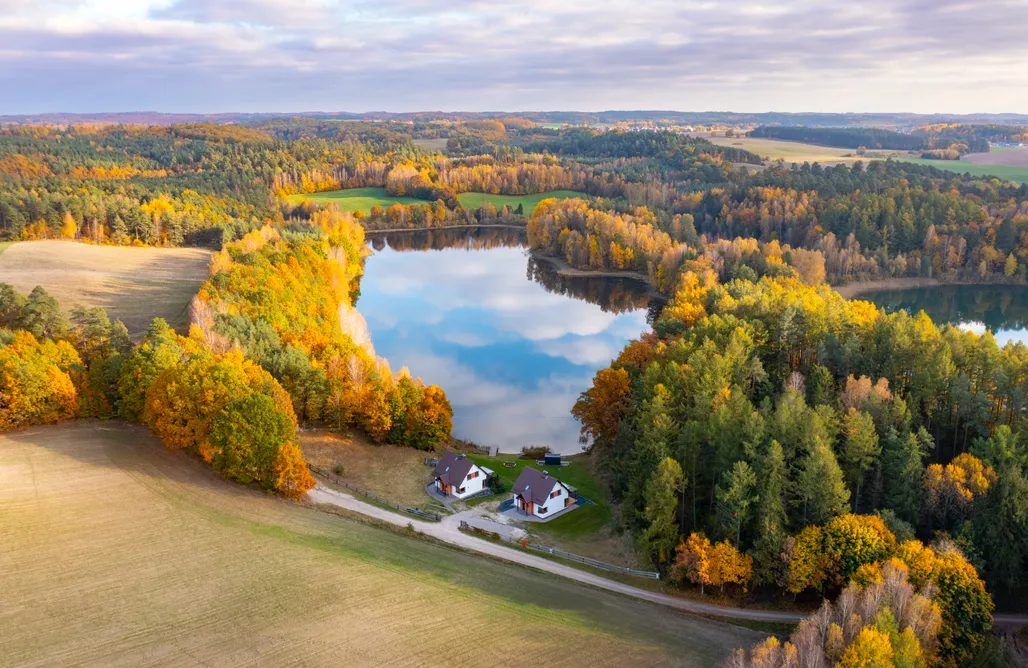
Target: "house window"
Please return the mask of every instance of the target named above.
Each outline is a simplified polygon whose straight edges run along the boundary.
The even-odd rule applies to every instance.
[[[465,493],[465,489],[466,488],[462,487],[458,490],[461,494]]]
[[[550,494],[550,498],[555,498],[559,496],[560,492],[560,490],[558,489]]]
[[[478,477],[478,473],[477,471],[469,474],[468,477],[469,480],[474,479]]]
[[[538,514],[546,514],[548,509],[544,506],[538,506],[537,509]]]

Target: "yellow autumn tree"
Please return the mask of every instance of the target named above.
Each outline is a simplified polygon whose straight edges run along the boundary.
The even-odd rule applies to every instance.
[[[994,469],[970,453],[962,453],[944,466],[940,464],[932,464],[925,471],[926,506],[944,529],[949,526],[950,521],[964,515],[975,499],[982,497],[997,479]]]
[[[707,584],[720,587],[723,593],[725,584],[735,584],[740,585],[745,593],[752,576],[752,557],[743,554],[727,541],[722,541],[713,546],[708,553]]]
[[[75,220],[70,212],[65,212],[62,223],[61,230],[61,237],[67,239],[74,239],[77,235],[77,226]]]
[[[864,627],[860,632],[856,639],[846,650],[838,664],[839,668],[893,668],[894,651],[887,635],[873,627]]]
[[[701,586],[701,593],[705,592],[703,587],[708,583],[710,575],[710,560],[711,542],[701,533],[691,533],[687,540],[680,543],[676,549],[676,561],[672,568],[670,578],[674,582],[679,583],[686,580]]]

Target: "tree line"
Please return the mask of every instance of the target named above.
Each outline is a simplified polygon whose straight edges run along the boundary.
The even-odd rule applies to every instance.
[[[940,602],[944,622],[939,656],[954,666],[981,648],[992,605],[976,573],[1013,603],[1028,583],[1028,449],[1021,436],[1028,348],[1018,342],[999,347],[989,333],[981,336],[952,327],[936,327],[926,315],[887,314],[866,302],[844,300],[826,286],[809,286],[792,277],[719,283],[716,275],[685,272],[673,302],[665,308],[653,334],[629,344],[609,368],[601,370],[573,409],[621,507],[624,526],[637,536],[642,550],[656,565],[686,574],[704,550],[718,563],[720,583],[754,584],[769,591],[836,593],[864,566],[903,557],[900,547],[912,540],[962,572],[964,591]],[[728,545],[696,548],[706,535]]]

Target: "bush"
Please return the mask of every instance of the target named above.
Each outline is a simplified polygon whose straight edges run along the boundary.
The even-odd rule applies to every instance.
[[[341,464],[337,464],[333,469],[335,474],[340,477],[344,475],[345,471],[345,467]]]
[[[549,451],[548,447],[544,446],[524,446],[521,451],[521,456],[525,458],[538,460],[543,458]]]

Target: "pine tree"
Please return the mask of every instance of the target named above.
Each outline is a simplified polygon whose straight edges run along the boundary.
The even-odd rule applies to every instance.
[[[731,470],[723,475],[723,485],[718,485],[716,492],[719,520],[724,534],[731,537],[737,549],[740,543],[742,528],[748,517],[750,507],[756,502],[758,497],[754,494],[757,481],[755,473],[745,460],[736,461]]]
[[[759,584],[775,583],[779,578],[782,567],[781,554],[784,541],[787,535],[787,516],[784,497],[787,480],[787,471],[781,446],[777,441],[772,440],[761,462],[757,486],[759,497],[756,509],[755,533],[758,537],[753,549],[755,564],[754,580]]]
[[[678,500],[683,484],[683,476],[681,466],[674,458],[667,457],[661,461],[648,482],[645,495],[646,506],[643,515],[648,524],[640,538],[640,544],[647,557],[656,564],[666,563],[671,557],[675,544],[679,541],[678,525],[676,518]]]
[[[842,471],[831,449],[826,445],[818,443],[804,459],[800,474],[796,482],[797,495],[801,511],[801,519],[804,526],[812,524],[824,524],[845,511],[850,498],[850,493],[845,484]]]
[[[883,468],[884,501],[885,507],[894,511],[899,518],[911,524],[918,523],[922,495],[921,487],[924,476],[925,441],[931,442],[931,438],[922,427],[917,434],[909,433],[904,437],[891,430],[884,441],[882,456]]]
[[[844,418],[844,428],[845,436],[841,457],[850,489],[853,493],[854,510],[859,510],[861,491],[866,473],[875,462],[881,450],[874,423],[870,415],[865,412],[850,408]]]

